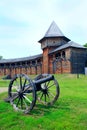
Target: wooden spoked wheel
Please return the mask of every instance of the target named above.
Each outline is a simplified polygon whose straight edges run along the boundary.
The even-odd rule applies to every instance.
[[[48,75],[45,74],[41,74],[43,75],[39,75],[37,78],[37,82],[41,82],[39,81],[43,82],[40,84],[40,91],[37,91],[37,97],[38,101],[39,101],[44,104],[49,105],[53,105],[57,100],[59,96],[60,90],[59,89],[59,85],[57,81],[54,77],[55,76],[51,76],[47,74]],[[39,85],[35,85],[37,86]],[[37,88],[39,87],[35,87]]]
[[[9,85],[8,94],[11,100],[10,101],[10,102],[15,110],[24,112],[25,113],[29,113],[33,108],[35,104],[36,100],[36,96],[35,85],[32,81],[27,75],[23,74],[18,74],[14,76]]]

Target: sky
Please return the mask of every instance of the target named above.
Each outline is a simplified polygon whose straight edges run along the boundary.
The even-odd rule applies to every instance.
[[[54,20],[55,22],[66,37],[67,37],[73,41],[82,45],[84,45],[87,41],[87,0],[0,0],[0,56],[3,56],[4,59],[17,58],[25,57],[35,55],[42,53],[40,43],[37,42],[44,36],[50,25]]]

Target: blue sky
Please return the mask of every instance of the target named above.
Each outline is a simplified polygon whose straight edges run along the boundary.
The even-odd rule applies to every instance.
[[[65,36],[75,42],[83,45],[83,44],[87,43],[87,0],[0,0],[0,55],[2,55],[4,59],[14,58],[25,57],[34,55],[42,53],[40,45],[38,42],[45,34],[47,30],[52,22],[53,21],[55,21],[58,26]]]

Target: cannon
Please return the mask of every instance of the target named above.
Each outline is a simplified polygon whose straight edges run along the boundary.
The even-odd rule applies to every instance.
[[[33,80],[29,78],[26,74],[16,74],[11,80],[9,84],[8,91],[8,93],[9,101],[15,110],[24,112],[25,113],[30,113],[30,112],[34,107],[36,103],[36,99],[37,100],[42,103],[46,105],[53,105],[57,100],[59,96],[59,85],[57,81],[54,76],[55,75],[47,74],[41,74],[35,77]]]

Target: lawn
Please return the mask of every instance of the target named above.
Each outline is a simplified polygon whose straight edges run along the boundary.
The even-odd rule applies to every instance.
[[[7,93],[4,93],[0,94],[0,130],[23,130],[21,129],[30,130],[87,130],[87,77],[81,74],[79,78],[77,78],[77,75],[66,74],[64,75],[55,75],[55,77],[58,81],[60,86],[60,96],[57,102],[52,106],[46,106],[38,102],[37,101],[36,105],[31,113],[26,115],[20,112],[15,112],[12,107],[9,103],[4,102],[4,98],[7,97]],[[7,82],[3,83],[3,86],[5,86],[5,83],[10,81],[5,81]]]
[[[4,80],[0,78],[0,87],[8,87],[10,80]]]

